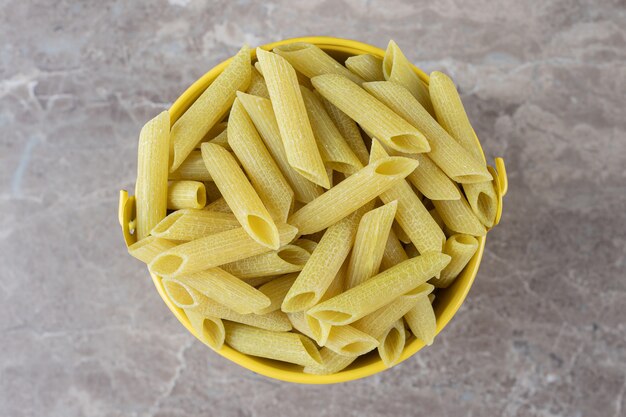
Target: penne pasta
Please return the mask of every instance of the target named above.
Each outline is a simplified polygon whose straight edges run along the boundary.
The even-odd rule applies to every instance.
[[[343,173],[351,174],[364,167],[352,151],[326,111],[323,104],[314,93],[306,88],[301,86],[300,88],[309,120],[315,137],[317,141],[320,154],[327,168],[331,168]],[[329,175],[329,179],[332,179],[332,175]]]
[[[386,243],[381,262],[380,270],[384,271],[408,259],[408,257],[403,247],[395,233],[392,228],[391,229]]]
[[[354,244],[348,265],[345,287],[347,289],[355,287],[378,273],[389,234],[397,209],[397,201],[391,201],[390,203],[375,209],[363,215],[359,223]]]
[[[229,143],[251,182],[259,197],[275,221],[286,222],[294,201],[294,193],[269,153],[239,99],[235,99],[230,113],[228,129]]]
[[[399,85],[391,82],[364,83],[363,88],[399,115],[424,134],[430,146],[429,157],[453,180],[460,183],[470,183],[488,181],[492,178],[485,165],[477,160],[452,138],[406,89]]]
[[[297,240],[292,243],[297,246],[302,248],[311,254],[317,246],[318,242],[308,239],[301,238]]]
[[[476,252],[478,248],[478,240],[473,236],[462,234],[456,234],[448,238],[444,247],[444,253],[448,254],[451,258],[450,264],[442,270],[440,278],[433,281],[433,285],[439,288],[447,288],[464,269]]]
[[[219,268],[211,268],[206,270],[197,272],[192,274],[185,274],[178,277],[178,281],[196,290],[205,296],[214,300],[240,314],[248,314],[254,312],[258,312],[270,306],[271,300],[264,294],[247,283],[225,271]]]
[[[330,328],[329,334],[325,343],[324,346],[339,354],[349,356],[362,355],[376,348],[380,344],[376,339],[369,335],[356,329],[349,325],[343,326],[334,326]]]
[[[250,84],[246,92],[247,93],[253,95],[258,96],[269,99],[269,93],[263,77],[256,68],[252,67],[251,70],[251,79]]]
[[[173,277],[203,270],[264,253],[269,252],[269,248],[254,241],[242,227],[222,232],[181,244],[156,256],[149,265],[151,272],[161,276],[169,276]],[[287,224],[278,224],[279,246],[283,246],[293,240],[297,233],[297,229]]]
[[[436,332],[436,317],[430,300],[428,296],[422,296],[417,301],[415,305],[404,317],[410,329],[414,336],[428,346],[432,345]]]
[[[394,324],[382,337],[379,342],[378,351],[380,356],[384,363],[388,368],[396,364],[400,358],[406,342],[406,335],[403,320],[397,320]]]
[[[304,367],[303,371],[308,374],[323,375],[327,375],[336,373],[348,367],[359,356],[347,356],[338,354],[327,348],[323,348],[319,351],[321,358],[321,364],[309,365]]]
[[[431,115],[435,114],[432,105],[428,87],[423,83],[415,72],[412,65],[408,60],[395,42],[391,40],[388,45],[383,62],[383,72],[385,79],[400,85],[408,90]]]
[[[278,126],[270,100],[265,99],[242,93],[238,93],[238,98],[253,122],[267,148],[271,155],[293,190],[297,201],[307,203],[323,193],[323,189],[319,186],[311,182],[301,175],[290,165],[283,145]]]
[[[232,151],[232,149],[228,140],[228,135],[227,130],[225,130],[222,132],[214,138],[205,143],[209,143],[222,146],[222,147],[228,151]],[[201,150],[201,145],[200,148]]]
[[[257,48],[257,55],[268,89],[284,147],[289,163],[296,171],[309,180],[325,188],[329,188],[329,180],[312,131],[294,70],[286,60],[278,55]]]
[[[322,102],[329,116],[350,148],[360,161],[362,165],[367,165],[369,160],[369,153],[366,147],[356,122],[319,94],[320,93],[315,92]]]
[[[208,345],[210,347],[215,350],[220,350],[223,345],[225,337],[225,332],[222,320],[215,317],[204,316],[192,310],[185,310],[185,313],[191,324],[201,341]]]
[[[227,213],[231,213],[232,215],[232,211],[229,206],[225,199],[221,197],[216,200],[206,206],[205,206],[204,210],[209,211]]]
[[[285,314],[279,311],[275,311],[264,315],[252,314],[240,314],[217,302],[201,294],[197,291],[189,287],[187,287],[192,295],[188,295],[194,298],[196,305],[187,309],[198,313],[207,317],[214,317],[268,330],[275,331],[289,331],[293,328]],[[170,281],[171,279],[163,279]]]
[[[341,325],[350,324],[390,302],[397,297],[414,289],[439,273],[450,262],[450,256],[441,253],[429,252],[401,263],[373,277],[367,281],[315,306],[309,310],[308,314],[321,321],[334,325]]]
[[[207,195],[205,186],[202,182],[181,180],[182,181],[170,181],[168,185],[167,196],[167,208],[171,210],[188,209],[202,209],[206,204]]]
[[[492,182],[490,181],[484,181],[486,182],[467,184],[463,184],[463,188],[468,202],[474,213],[481,223],[487,227],[492,227],[496,218],[498,201],[497,195]]]
[[[401,228],[409,237],[420,253],[423,254],[430,251],[441,252],[445,240],[445,236],[443,232],[432,218],[417,195],[413,191],[411,187],[405,180],[401,180],[389,189],[380,194],[381,200],[386,203],[397,200],[397,209],[396,218]],[[373,141],[370,156],[372,162],[388,157],[387,153],[377,141]]]
[[[458,200],[434,200],[432,201],[438,213],[447,227],[457,233],[468,234],[474,236],[483,236],[487,233],[485,227],[475,215],[465,198],[462,197]]]
[[[346,67],[352,72],[367,82],[376,81],[381,81],[385,80],[383,72],[383,60],[370,54],[363,54],[361,55],[357,55],[347,58],[345,62]]]
[[[139,241],[146,237],[154,226],[166,216],[167,204],[167,172],[170,141],[170,122],[169,113],[164,111],[144,125],[140,132],[138,148],[138,154],[137,177],[135,190],[136,210],[136,221],[135,232]]]
[[[430,145],[422,133],[384,104],[347,78],[332,74],[328,74],[315,77],[311,81],[318,92],[325,98],[389,147],[398,151],[408,153],[430,152]]]
[[[392,155],[401,155],[415,159],[419,162],[418,166],[406,179],[425,196],[431,200],[458,200],[460,197],[460,192],[454,183],[432,160],[428,154],[418,154],[408,155],[391,152]]]
[[[279,248],[279,238],[276,224],[263,203],[232,155],[220,146],[211,144],[202,144],[202,155],[206,165],[213,179],[233,213],[246,231],[256,242],[275,250]]]
[[[280,309],[282,303],[284,298],[298,276],[298,272],[282,276],[260,286],[258,290],[271,300],[270,305],[258,311],[257,314],[266,314]]]
[[[198,292],[185,284],[176,279],[168,278],[163,278],[161,281],[166,294],[175,306],[185,309],[192,309],[198,307],[203,296]]]
[[[230,322],[226,322],[224,325],[226,333],[225,342],[234,349],[242,353],[254,356],[262,357],[305,366],[316,365],[321,363],[321,357],[317,348],[313,342],[304,335],[286,332],[275,332],[244,325]]]
[[[185,209],[178,210],[170,214],[153,228],[151,234],[154,236],[166,239],[182,241],[188,241],[225,231],[241,227],[239,223],[233,214],[204,210]]]
[[[176,246],[176,243],[169,241],[165,239],[153,236],[148,236],[141,240],[140,240],[128,247],[129,254],[139,260],[147,264],[151,262],[157,255]]]
[[[246,279],[258,277],[284,274],[301,271],[310,257],[310,253],[303,249],[293,244],[289,244],[282,247],[278,250],[247,258],[223,265],[223,269],[242,279]]]
[[[357,84],[361,84],[364,80],[354,74],[317,46],[309,43],[299,42],[274,47],[274,52],[284,58],[297,70],[309,78],[325,74],[337,74],[346,77]]]
[[[267,276],[257,277],[246,279],[246,282],[252,286],[258,288],[262,285],[263,285],[280,277],[282,276],[280,275],[270,275],[272,276]]]
[[[298,82],[298,84],[307,88],[312,88],[309,78],[304,75],[298,71],[294,69]],[[256,62],[254,66],[261,76],[263,76],[263,74],[261,66],[259,62]]]
[[[430,76],[429,87],[431,98],[436,116],[439,123],[465,150],[471,154],[474,159],[486,163],[483,153],[479,145],[474,131],[469,120],[455,85],[453,81],[445,74],[438,71],[433,71]]]
[[[200,150],[195,151],[194,149],[176,171],[169,174],[169,180],[182,180],[205,181],[213,181],[205,165]]]
[[[227,122],[221,122],[214,125],[207,133],[200,142],[196,145],[195,149],[199,151],[202,143],[211,141],[221,134],[226,130],[227,126]]]
[[[411,243],[411,239],[410,238],[400,225],[395,220],[392,226],[392,229],[397,236],[400,241],[401,242],[405,244]]]
[[[234,102],[236,91],[246,89],[250,83],[251,69],[249,48],[244,45],[223,72],[218,76],[173,125],[171,131],[171,141],[170,172],[176,171],[190,153],[215,124],[221,120]]]
[[[348,255],[353,244],[359,222],[364,213],[371,208],[371,204],[366,204],[366,206],[356,211],[337,223],[329,227],[316,247],[311,256],[288,293],[282,305],[282,310],[286,312],[295,312],[307,310],[319,302],[335,278]]]
[[[309,234],[317,232],[326,228],[343,218],[401,181],[416,168],[417,162],[408,158],[396,157],[390,157],[375,161],[335,186],[293,214],[289,219],[289,223],[298,228],[301,234]]]

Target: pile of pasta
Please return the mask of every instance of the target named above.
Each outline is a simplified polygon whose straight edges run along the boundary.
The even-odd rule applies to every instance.
[[[377,354],[388,367],[398,362],[407,341],[417,338],[430,346],[436,333],[436,319],[432,304],[436,290],[450,286],[478,249],[477,236],[485,235],[496,217],[496,195],[489,171],[453,82],[441,72],[432,72],[428,86],[421,81],[398,46],[391,41],[382,60],[371,55],[352,56],[342,64],[313,44],[301,43],[286,44],[269,51],[257,48],[254,64],[248,47],[244,46],[224,70],[171,127],[167,110],[148,122],[141,131],[139,145],[135,232],[138,241],[129,247],[130,254],[148,265],[151,272],[159,277],[170,300],[184,311],[199,337],[216,351],[226,344],[244,354],[297,364],[307,373],[328,374],[343,370],[362,354]]]

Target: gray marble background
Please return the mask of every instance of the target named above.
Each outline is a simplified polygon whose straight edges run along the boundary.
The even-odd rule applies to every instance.
[[[0,1],[0,355],[0,416],[337,416],[583,416],[616,417],[625,415],[626,335],[626,4],[622,1],[531,1],[443,0],[420,2],[394,0],[262,1],[20,1]],[[510,182],[503,221],[490,235],[480,274],[464,306],[432,347],[390,371],[360,381],[333,386],[297,386],[260,377],[213,354],[186,332],[162,303],[143,266],[127,255],[116,218],[118,189],[132,189],[135,175],[137,134],[145,121],[167,107],[199,75],[235,52],[243,42],[255,45],[290,37],[314,34],[353,38],[383,47],[393,37],[419,67],[448,71],[459,84],[467,108],[488,155],[506,158]]]

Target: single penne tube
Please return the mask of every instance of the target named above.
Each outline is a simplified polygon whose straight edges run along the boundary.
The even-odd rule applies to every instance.
[[[294,193],[273,159],[256,130],[253,123],[239,100],[235,99],[230,113],[228,129],[229,143],[261,200],[275,221],[286,222],[294,201]]]
[[[274,48],[274,52],[283,57],[297,70],[309,78],[325,74],[337,74],[346,77],[357,84],[361,84],[364,80],[360,77],[349,70],[317,46],[309,43],[297,42]]]
[[[310,257],[310,253],[302,248],[292,244],[288,244],[275,251],[270,252],[250,257],[226,264],[222,265],[223,269],[242,279],[248,279],[257,277],[291,273],[301,271]]]
[[[383,335],[379,341],[378,352],[385,365],[389,368],[397,363],[404,349],[406,340],[406,334],[403,320],[397,320],[391,328]]]
[[[431,345],[436,334],[436,317],[430,300],[428,296],[422,296],[417,301],[412,309],[408,311],[404,318],[414,336],[423,342],[427,345]]]
[[[268,276],[257,277],[246,279],[246,282],[252,286],[258,288],[261,286],[282,276],[283,275],[272,275]]]
[[[317,141],[320,154],[327,168],[331,168],[343,173],[351,174],[364,167],[348,145],[326,111],[323,104],[317,96],[310,90],[301,86],[300,88],[309,120],[315,137]]]
[[[139,241],[146,237],[154,226],[166,216],[167,208],[167,190],[168,162],[170,142],[170,120],[168,111],[164,111],[144,125],[140,132],[138,150],[137,180],[135,189],[136,209],[136,221],[135,232]]]
[[[395,322],[407,314],[416,304],[419,298],[425,297],[433,291],[434,287],[428,283],[424,283],[413,290],[395,299],[388,304],[369,314],[352,324],[353,327],[379,340],[383,337],[386,331],[393,326]]]
[[[279,311],[275,311],[264,315],[252,314],[241,314],[201,294],[191,287],[187,287],[193,295],[197,305],[189,308],[193,311],[208,317],[214,317],[264,329],[274,331],[288,331],[292,329],[292,326],[285,314]]]
[[[438,71],[433,71],[430,76],[429,89],[435,113],[438,121],[443,128],[465,149],[477,160],[486,163],[484,155],[479,145],[474,131],[472,127],[454,83],[447,75]]]
[[[161,276],[176,276],[196,272],[264,253],[269,252],[269,248],[254,241],[243,228],[237,228],[190,241],[179,245],[156,256],[149,265],[151,272]],[[278,224],[279,246],[283,246],[293,240],[297,233],[297,229],[287,224]]]
[[[421,153],[430,151],[430,145],[422,133],[384,104],[359,86],[346,78],[335,74],[328,74],[315,77],[312,81],[313,85],[320,94],[364,128],[392,149],[407,153]]]
[[[141,240],[140,240],[128,247],[129,254],[139,260],[147,264],[151,262],[157,255],[176,246],[177,244],[166,239],[153,236],[148,236]]]
[[[237,90],[246,90],[249,84],[251,69],[249,48],[244,45],[226,68],[193,103],[173,125],[171,131],[171,144],[172,154],[170,158],[170,172],[176,171],[189,154],[216,123],[220,121],[233,104]]]
[[[387,190],[380,194],[381,200],[386,203],[397,201],[397,208],[396,219],[401,228],[409,237],[421,254],[431,251],[440,252],[445,242],[445,236],[442,230],[432,218],[420,199],[415,193],[409,184],[406,180],[401,180]],[[379,142],[374,140],[372,144],[370,158],[372,162],[388,157],[386,152]]]
[[[269,99],[269,93],[263,77],[256,68],[252,67],[251,70],[251,79],[250,84],[247,90],[246,89],[246,93],[257,96],[263,97]]]
[[[270,299],[270,305],[258,311],[257,314],[266,314],[280,309],[282,303],[284,298],[298,276],[298,273],[293,273],[282,276],[260,286],[258,290]]]
[[[225,213],[213,211],[192,209],[184,209],[175,211],[169,215],[155,226],[151,232],[152,235],[161,238],[182,241],[188,241],[225,231],[241,227],[235,216],[231,213]]]
[[[193,150],[177,170],[169,174],[169,180],[182,180],[205,181],[213,181],[205,165],[200,150]]]
[[[338,354],[327,348],[323,348],[319,351],[321,357],[322,363],[318,364],[305,366],[303,370],[304,373],[318,375],[327,375],[334,374],[348,367],[359,356],[347,356]]]
[[[202,209],[206,204],[207,195],[206,194],[206,189],[203,183],[198,181],[193,181],[181,180],[179,181],[170,181],[168,185],[167,196],[167,208],[171,210],[188,209]]]
[[[385,79],[400,85],[407,89],[431,115],[435,114],[432,105],[428,87],[421,81],[413,69],[412,65],[395,42],[392,39],[389,43],[384,56],[382,69]]]
[[[366,147],[356,122],[330,102],[320,95],[319,93],[315,92],[316,95],[321,99],[328,114],[344,139],[353,152],[358,158],[362,165],[367,165],[369,158],[369,153]]]
[[[450,256],[441,253],[429,252],[401,263],[371,278],[367,281],[315,306],[308,311],[309,315],[332,325],[342,325],[352,323],[370,313],[387,304],[399,296],[416,288],[440,272],[450,262]]]
[[[465,234],[455,234],[447,239],[444,249],[444,253],[448,254],[451,258],[450,263],[442,271],[439,279],[433,280],[432,284],[439,288],[447,288],[462,271],[469,262],[476,252],[478,248],[478,242],[475,237]]]
[[[364,214],[359,223],[354,244],[349,260],[346,279],[345,288],[352,288],[362,283],[378,273],[388,238],[397,208],[397,201],[392,201],[389,203]]]
[[[417,162],[409,158],[395,157],[390,157],[375,161],[344,180],[340,183],[300,209],[289,218],[289,223],[298,228],[300,233],[305,235],[314,233],[323,230],[346,216],[403,180],[411,172],[415,169]]]
[[[485,227],[492,227],[496,218],[498,201],[497,195],[492,182],[487,180],[486,182],[467,184],[463,184],[463,188],[468,202],[474,213]]]
[[[295,170],[290,164],[283,145],[278,125],[275,116],[271,101],[266,99],[239,92],[238,98],[253,122],[257,130],[271,155],[293,190],[297,201],[307,203],[323,193],[323,189],[319,186],[308,180]]]
[[[447,227],[457,233],[461,233],[476,236],[483,236],[487,233],[485,227],[480,221],[473,212],[465,197],[461,196],[460,200],[434,200],[432,201],[438,213]]]
[[[185,313],[191,324],[201,341],[208,345],[210,347],[215,350],[220,350],[223,345],[225,337],[225,332],[222,320],[216,317],[204,316],[188,308]]]
[[[430,151],[428,155],[452,180],[462,183],[468,183],[489,181],[493,178],[482,161],[477,160],[443,129],[439,124],[408,91],[400,85],[390,82],[373,82],[362,85],[364,89],[399,115],[424,134],[430,146]]]
[[[226,322],[224,325],[226,333],[225,338],[225,342],[234,349],[244,354],[272,359],[304,366],[315,365],[320,364],[322,360],[318,350],[314,343],[304,335],[286,332],[275,332],[231,322]]]
[[[228,213],[232,214],[232,209],[231,211],[230,207],[226,201],[223,197],[221,197],[216,200],[205,206],[204,210],[209,211],[217,212]]]
[[[405,156],[416,159],[419,163],[418,167],[407,177],[407,180],[425,196],[431,200],[456,200],[460,198],[460,192],[454,183],[432,160],[428,154],[416,154],[408,155],[402,154]],[[391,152],[392,155],[397,155],[397,153]]]
[[[215,183],[234,214],[248,234],[258,243],[274,250],[279,248],[279,237],[275,222],[248,179],[231,154],[218,145],[204,143],[202,147],[202,155],[206,165]]]
[[[224,132],[226,131],[227,127],[227,122],[221,122],[214,125],[207,133],[200,142],[196,145],[195,149],[199,151],[202,143],[211,141],[216,138]]]
[[[367,210],[371,208],[371,204],[366,204],[366,207],[357,210],[342,220],[331,226],[326,231],[285,298],[281,309],[286,312],[295,312],[307,310],[319,302],[337,275],[352,247],[360,219]]]
[[[285,59],[276,54],[257,48],[257,55],[266,83],[286,154],[290,165],[299,173],[312,182],[325,188],[329,188],[329,180],[324,167],[323,161],[320,155],[306,111],[294,69]]]
[[[312,254],[315,249],[317,246],[318,242],[308,239],[302,238],[300,238],[293,242],[293,245],[295,245],[299,247],[304,249],[311,254]]]
[[[198,291],[207,297],[217,301],[227,307],[240,314],[246,314],[260,311],[266,308],[271,304],[271,300],[264,294],[247,283],[220,268],[212,268],[205,270],[190,274],[181,275],[177,279],[181,282]]]
[[[383,60],[370,54],[363,54],[352,56],[346,59],[345,64],[349,70],[367,82],[376,81],[381,81],[385,80],[383,72]]]
[[[204,296],[187,285],[174,278],[163,278],[161,281],[166,294],[175,306],[184,309],[193,309],[199,306]]]
[[[403,247],[395,233],[391,228],[386,244],[381,262],[380,269],[382,271],[386,270],[408,259],[408,257]]]

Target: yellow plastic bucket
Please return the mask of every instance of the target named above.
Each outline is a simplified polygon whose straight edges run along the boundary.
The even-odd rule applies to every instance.
[[[303,373],[300,367],[276,361],[245,355],[225,345],[217,353],[243,367],[264,376],[290,382],[308,384],[329,384],[350,381],[376,374],[387,369],[378,355],[371,353],[357,360],[347,369],[332,375],[311,375]],[[438,291],[434,304],[434,308],[437,319],[437,334],[442,331],[458,310],[466,297],[476,276],[484,250],[486,237],[478,237],[479,247],[476,253],[463,272],[450,287]],[[349,56],[367,53],[383,59],[385,50],[357,41],[328,37],[303,37],[280,41],[262,46],[263,49],[270,50],[280,45],[296,42],[308,42],[318,46],[339,60],[343,60]],[[177,99],[169,110],[172,125],[222,71],[230,63],[229,59],[214,67],[195,82]],[[129,197],[127,191],[121,191],[118,216],[127,246],[137,240],[133,234],[135,213],[134,197]],[[495,167],[488,167],[492,174],[499,201],[496,225],[500,220],[502,209],[502,197],[506,194],[508,186],[504,161],[500,158],[496,158]],[[163,288],[160,277],[151,274],[154,285],[165,303],[176,317],[196,338],[200,339],[182,310],[177,307],[170,301]],[[404,361],[420,350],[425,344],[414,338],[407,343],[399,362]],[[429,76],[415,66],[415,71],[422,80],[428,84]],[[437,349],[436,342],[431,349]]]

